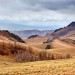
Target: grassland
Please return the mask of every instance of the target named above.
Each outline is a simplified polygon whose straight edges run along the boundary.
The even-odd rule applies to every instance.
[[[20,49],[26,51],[30,51],[30,49],[35,56],[37,54],[38,55],[43,52],[43,49],[45,53],[46,51],[46,53],[42,55],[42,58],[46,56],[46,57],[50,56],[51,52],[53,56],[54,55],[55,58],[60,58],[56,60],[55,59],[53,60],[46,60],[46,59],[45,57],[44,61],[40,61],[28,62],[23,63],[17,62],[13,59],[14,58],[9,55],[1,56],[0,57],[0,75],[75,75],[75,48],[73,44],[73,46],[66,43],[62,42],[59,40],[55,40],[52,44],[53,49],[51,49],[45,50],[45,48],[46,44],[42,45],[44,44],[40,43],[35,44],[37,43],[31,44],[22,44],[17,42],[16,45],[16,47],[17,51],[20,47]],[[13,42],[4,42],[6,41],[2,42],[0,40],[0,47],[3,51],[3,49],[9,51],[9,52],[14,49],[14,47]],[[73,57],[68,59],[64,57],[66,55],[64,54],[69,54]],[[61,56],[65,58],[66,59],[60,59]]]
[[[0,56],[0,75],[75,75],[75,58],[66,59],[56,60],[50,60],[42,61],[30,62],[22,63],[18,63],[14,61],[8,57],[2,56]]]

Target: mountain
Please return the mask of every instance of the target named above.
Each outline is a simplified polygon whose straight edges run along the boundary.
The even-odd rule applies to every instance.
[[[33,35],[44,36],[47,34],[52,33],[54,31],[52,30],[44,30],[42,31],[34,29],[35,30],[28,30],[16,31],[10,31],[13,33],[24,39],[29,37]]]
[[[73,22],[71,23],[66,27],[75,26],[75,22]]]
[[[49,34],[49,33],[46,35],[42,37],[40,36],[36,36],[34,37],[30,36],[33,37],[26,40],[25,41],[29,43],[35,43],[35,42],[39,43],[47,41],[48,38],[63,38],[63,39],[67,38],[75,40],[75,22],[70,23],[68,26],[67,26],[63,28],[56,29],[54,32]],[[38,41],[37,42],[37,40],[38,40]]]
[[[24,43],[24,41],[18,36],[14,34],[9,32],[10,31],[4,30],[0,30],[0,40],[8,40],[20,42]]]
[[[70,23],[67,27],[66,27],[55,30],[51,35],[54,37],[63,37],[67,38],[68,37],[73,37],[71,36],[75,37],[75,22]]]

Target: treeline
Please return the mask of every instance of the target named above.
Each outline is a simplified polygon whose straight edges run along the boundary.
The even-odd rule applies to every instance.
[[[70,54],[66,54],[62,55],[64,54],[54,53],[50,53],[49,51],[49,53],[46,51],[42,51],[38,54],[35,54],[31,53],[30,49],[29,51],[19,51],[17,55],[16,53],[14,60],[15,58],[15,61],[20,62],[25,62],[38,61],[47,60],[51,60],[62,59],[71,58],[71,55]]]

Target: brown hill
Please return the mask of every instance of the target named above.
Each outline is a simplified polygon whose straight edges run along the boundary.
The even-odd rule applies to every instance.
[[[62,53],[60,54],[59,53],[50,52],[49,53],[46,51],[42,49],[38,49],[38,48],[27,45],[23,43],[17,42],[15,44],[14,42],[7,42],[7,41],[4,41],[4,42],[3,41],[0,41],[0,55],[3,55],[3,56],[5,55],[6,56],[6,55],[15,59],[17,62],[26,62],[26,61],[51,60],[51,59],[53,60],[53,59],[60,59],[61,58],[61,56],[63,56],[64,58],[66,58],[66,55],[62,55]],[[56,55],[54,56],[54,55]],[[57,56],[57,55],[59,55]],[[59,56],[59,57],[58,57]]]
[[[75,22],[70,23],[67,27],[66,27],[55,30],[52,34],[47,34],[47,35],[43,37],[39,37],[37,36],[33,38],[30,38],[26,40],[28,43],[42,43],[48,39],[49,38],[64,38],[62,39],[66,38],[75,39]]]
[[[36,36],[38,37],[31,38],[24,40],[29,44],[34,44],[37,43],[35,44],[46,42],[44,41],[48,41],[47,40],[50,36],[43,37],[41,36]]]
[[[0,30],[0,40],[7,40],[20,42],[24,43],[24,41],[18,36],[14,34],[9,32],[10,31],[4,30]]]
[[[73,36],[74,38],[75,36],[75,22],[70,23],[67,27],[66,27],[55,30],[51,35],[47,35],[47,36],[51,36],[52,34],[52,36],[57,38],[60,37],[65,37],[65,38]]]
[[[65,35],[59,38],[63,39],[67,39],[65,38],[70,39],[71,39],[75,40],[75,30],[73,30],[69,32]]]

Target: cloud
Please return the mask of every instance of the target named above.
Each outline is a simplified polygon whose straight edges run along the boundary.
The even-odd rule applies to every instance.
[[[0,0],[0,20],[5,20],[3,21],[7,20],[11,22],[11,23],[15,21],[21,22],[21,24],[26,25],[26,24],[30,26],[35,25],[39,26],[41,25],[46,26],[53,25],[54,23],[55,27],[57,24],[60,28],[61,24],[62,26],[66,26],[63,24],[67,24],[66,25],[72,21],[75,21],[75,0]]]
[[[13,10],[21,12],[19,11],[22,10],[20,11],[29,10],[37,11],[38,10],[39,11],[48,9],[46,10],[56,10],[69,9],[72,7],[74,8],[75,6],[75,0],[11,0],[13,1],[7,0],[0,0],[0,7],[1,5],[2,9],[4,8],[5,10],[5,7],[8,11],[9,9],[13,11]]]
[[[22,0],[20,1],[24,4],[26,4],[30,7],[29,8],[33,7],[31,8],[33,9],[37,7],[38,7],[40,11],[41,7],[42,9],[55,10],[60,10],[70,8],[72,6],[74,6],[75,8],[75,0]]]

